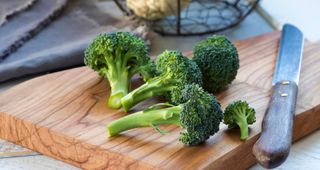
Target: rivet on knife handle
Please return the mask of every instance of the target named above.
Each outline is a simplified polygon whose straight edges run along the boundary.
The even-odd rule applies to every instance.
[[[273,88],[273,92],[268,109],[263,120],[262,127],[262,133],[260,137],[256,143],[253,148],[253,153],[256,157],[257,161],[266,168],[272,168],[276,167],[286,160],[290,150],[292,135],[292,130],[294,114],[295,110],[297,93],[298,89],[296,83],[287,81],[285,81],[289,83],[284,83],[279,81]],[[286,94],[284,98],[283,94]]]

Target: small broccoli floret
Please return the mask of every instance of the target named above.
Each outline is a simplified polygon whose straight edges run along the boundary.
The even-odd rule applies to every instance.
[[[145,81],[149,79],[155,75],[156,70],[155,65],[148,55],[147,53],[147,49],[143,41],[130,33],[126,32],[117,32],[115,33],[106,33],[98,35],[88,47],[85,51],[85,56],[84,60],[85,64],[91,68],[96,71],[102,76],[108,80],[111,88],[111,92],[108,103],[109,107],[113,108],[117,108],[121,107],[120,99],[127,94],[131,77],[136,74],[140,73]]]
[[[248,126],[249,124],[253,124],[256,120],[255,114],[255,110],[249,106],[247,102],[245,101],[235,101],[227,106],[224,113],[224,124],[228,125],[229,129],[230,128],[240,127],[241,134],[241,138],[242,140],[246,140],[248,136]]]
[[[171,92],[175,93],[177,91],[181,90],[186,84],[190,84],[194,83],[202,85],[202,81],[201,72],[199,68],[195,62],[183,56],[181,52],[175,51],[165,51],[158,57],[156,62],[157,64],[157,70],[159,75],[149,80],[144,84],[131,92],[127,95],[121,99],[121,102],[124,110],[127,111],[139,102],[152,97],[157,96],[164,96],[170,99]]]
[[[239,59],[236,47],[224,36],[212,36],[205,40],[200,42],[195,46],[194,51],[194,59],[200,68],[202,73],[204,85],[204,89],[210,92],[215,92],[223,89],[234,80],[237,74],[237,71],[239,67]]]
[[[188,84],[182,91],[183,96],[180,100],[186,102],[178,105],[166,104],[157,104],[143,111],[140,111],[121,118],[110,123],[107,127],[108,135],[111,136],[117,135],[124,131],[135,128],[144,127],[153,127],[160,132],[162,132],[158,126],[164,124],[175,124],[181,126],[182,129],[184,129],[180,134],[180,141],[187,145],[196,145],[201,143],[208,139],[212,135],[216,133],[219,129],[219,125],[223,118],[223,114],[220,107],[219,103],[214,96],[204,91],[199,85],[193,84],[192,85]],[[159,106],[166,107],[164,108],[159,108]]]

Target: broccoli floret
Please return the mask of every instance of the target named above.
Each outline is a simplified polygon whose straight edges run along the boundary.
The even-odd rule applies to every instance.
[[[240,127],[241,135],[240,139],[245,140],[248,138],[248,126],[249,124],[253,124],[256,121],[255,112],[254,108],[251,108],[246,101],[235,101],[227,106],[224,113],[224,124],[228,125],[229,129],[230,128]]]
[[[159,55],[156,62],[157,64],[157,70],[159,75],[149,80],[144,84],[131,92],[127,95],[121,99],[121,102],[124,110],[127,111],[139,102],[154,96],[164,96],[170,99],[171,93],[174,93],[182,89],[186,84],[190,84],[194,83],[202,85],[202,81],[201,72],[199,68],[195,62],[183,56],[181,52],[177,51],[166,51]]]
[[[164,124],[175,124],[180,126],[183,130],[180,134],[180,141],[187,145],[196,145],[202,143],[219,130],[219,125],[223,118],[223,114],[219,103],[213,95],[206,92],[198,84],[189,84],[181,91],[184,96],[180,100],[186,102],[178,105],[166,104],[157,104],[143,111],[140,111],[121,118],[112,122],[107,126],[108,136],[112,136],[117,135],[124,131],[135,128],[144,127],[153,127],[161,133],[163,133],[158,126]],[[158,107],[162,105],[162,109]]]
[[[204,85],[204,89],[210,92],[214,92],[219,91],[223,89],[234,80],[237,74],[237,70],[239,69],[239,59],[236,47],[224,36],[212,36],[200,42],[195,46],[194,51],[194,59],[200,68],[202,73]]]
[[[85,51],[85,56],[84,60],[85,64],[91,68],[99,73],[104,78],[108,79],[111,88],[111,92],[108,103],[109,107],[113,108],[117,108],[121,107],[120,99],[127,94],[131,77],[136,74],[140,73],[145,81],[149,79],[155,75],[156,69],[155,65],[148,55],[146,46],[143,41],[130,33],[126,32],[118,32],[114,33],[106,33],[98,35],[88,47]]]

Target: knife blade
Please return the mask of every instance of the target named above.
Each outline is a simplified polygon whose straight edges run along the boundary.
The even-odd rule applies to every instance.
[[[283,27],[280,42],[279,50],[274,75],[272,93],[268,108],[267,109],[263,119],[261,136],[256,142],[253,147],[253,153],[259,164],[266,168],[274,168],[282,164],[286,159],[289,153],[292,139],[292,134],[293,122],[295,111],[297,94],[298,90],[298,85],[301,66],[304,41],[303,33],[296,27],[290,24],[285,24]]]
[[[280,46],[274,74],[274,78],[272,84],[273,85],[274,85],[278,82],[285,80],[294,81],[298,85],[300,72],[301,65],[302,55],[304,43],[304,40],[302,32],[296,27],[292,25],[288,24],[287,24],[285,25],[284,25],[280,41]]]

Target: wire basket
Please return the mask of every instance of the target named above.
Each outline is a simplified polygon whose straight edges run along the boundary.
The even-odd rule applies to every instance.
[[[260,0],[193,0],[185,7],[184,3],[182,7],[183,0],[166,0],[171,3],[171,7],[168,16],[163,15],[163,18],[150,19],[150,18],[145,19],[151,26],[154,31],[163,35],[200,35],[219,32],[228,29],[237,25],[248,15],[249,15],[256,6]],[[126,0],[114,0],[118,7],[128,16],[133,15],[137,15],[127,7]]]

